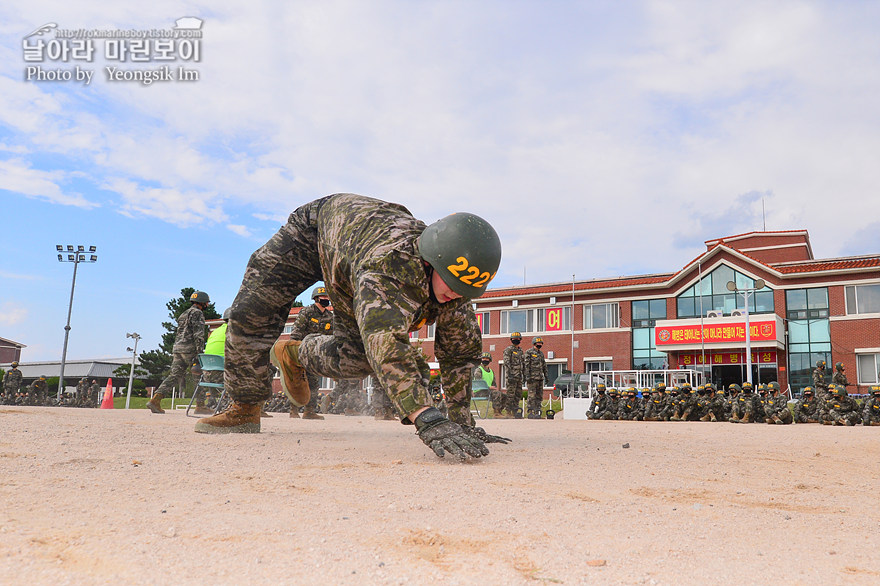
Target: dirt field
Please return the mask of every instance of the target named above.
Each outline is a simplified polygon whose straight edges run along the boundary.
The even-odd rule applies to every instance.
[[[193,421],[179,412],[159,416],[143,411],[10,407],[0,409],[0,584],[534,584],[706,584],[838,584],[880,584],[880,428],[672,423],[501,420],[486,423],[487,430],[514,438],[514,444],[490,446],[491,456],[468,465],[438,460],[413,434],[413,428],[365,417],[331,416],[324,422],[293,420],[279,414],[264,420],[261,435],[208,436],[193,433]]]

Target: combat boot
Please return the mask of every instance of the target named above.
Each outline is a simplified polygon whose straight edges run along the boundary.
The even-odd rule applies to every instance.
[[[270,360],[279,370],[283,391],[291,402],[297,406],[302,406],[308,403],[311,397],[311,392],[306,375],[305,369],[299,364],[298,353],[301,342],[294,340],[279,340],[272,347],[269,354]]]
[[[300,415],[299,408],[295,406],[291,406],[289,417],[292,418],[300,418]]]
[[[309,420],[322,420],[325,418],[321,415],[317,414],[313,406],[307,404],[302,415],[302,419]]]
[[[699,421],[704,422],[710,422],[713,418],[714,417],[710,414],[712,413],[707,413],[707,414],[700,418]]]
[[[154,393],[153,397],[150,400],[146,405],[149,410],[153,413],[160,414],[164,414],[165,410],[161,406],[161,401],[163,398],[163,393]]]
[[[344,415],[349,416],[355,416],[360,415],[359,411],[355,409],[351,408],[347,408],[345,409],[344,410]]]
[[[741,419],[734,414],[728,420],[729,422],[734,423],[740,423],[741,421]]]
[[[774,416],[770,417],[765,417],[764,422],[768,424],[773,424],[779,418],[777,418]]]
[[[773,415],[770,422],[781,425],[785,424],[777,415]]]
[[[740,419],[739,423],[751,423],[751,416],[749,413],[745,413]]]
[[[880,426],[880,421],[871,421],[870,424],[872,426]]]
[[[200,433],[216,434],[235,433],[260,433],[260,417],[261,407],[260,403],[254,404],[245,404],[233,402],[229,409],[217,415],[201,419],[195,426],[195,432]]]

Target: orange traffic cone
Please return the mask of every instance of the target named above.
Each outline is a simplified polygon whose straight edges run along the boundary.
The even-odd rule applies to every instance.
[[[103,400],[101,404],[101,409],[113,409],[114,407],[113,398],[112,379],[108,378]]]

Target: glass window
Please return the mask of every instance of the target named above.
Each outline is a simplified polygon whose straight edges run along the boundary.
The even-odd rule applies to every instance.
[[[484,335],[490,335],[490,312],[481,312],[476,315],[480,316],[482,326],[481,329],[481,333]]]
[[[677,313],[679,318],[684,317],[694,317],[698,315],[695,313],[694,304],[694,298],[690,297],[687,298],[683,297],[679,297],[677,301]]]
[[[786,315],[788,319],[826,318],[830,315],[828,303],[828,295],[827,288],[814,288],[812,289],[804,289],[790,290],[786,291]]]
[[[632,314],[633,320],[648,320],[650,315],[649,310],[649,301],[645,300],[646,301],[636,301],[632,302]]]
[[[597,304],[584,306],[584,329],[619,328],[619,307],[617,303],[611,303],[609,304]]]
[[[735,282],[739,288],[749,288],[754,287],[754,280],[747,276],[725,265],[721,265],[708,274],[703,276],[702,280],[681,294],[677,300],[678,318],[688,318],[704,316],[710,311],[719,311],[727,315],[738,309],[742,310],[743,297],[730,292],[727,288],[727,283],[731,281]],[[775,312],[773,291],[765,285],[761,290],[749,296],[749,313],[771,313]]]
[[[878,371],[878,354],[868,354],[866,355],[857,355],[858,377],[859,384],[870,385],[877,384],[880,379],[880,371]]]
[[[653,299],[649,301],[650,311],[650,319],[666,319],[666,307],[667,307],[665,299]]]
[[[726,265],[721,265],[710,274],[710,278],[712,279],[712,294],[725,294],[729,292],[727,288],[727,283],[731,281],[735,281],[735,271]]]
[[[654,328],[638,328],[633,330],[633,348],[636,349],[651,348],[652,346]]]
[[[880,283],[873,285],[859,285],[846,287],[846,306],[847,314],[857,314],[880,313]]]
[[[807,289],[799,289],[797,290],[790,290],[786,291],[786,303],[788,311],[799,310],[803,310],[807,309]]]
[[[435,335],[436,325],[434,324],[430,324],[427,326],[427,330],[426,337],[429,338],[433,338]]]
[[[810,343],[825,342],[830,342],[830,329],[829,320],[825,319],[809,320],[809,331]]]
[[[808,303],[807,305],[808,309],[828,309],[829,307],[827,288],[817,288],[815,289],[807,289],[807,295]]]
[[[547,363],[548,378],[551,384],[560,376],[565,365],[560,363]]]

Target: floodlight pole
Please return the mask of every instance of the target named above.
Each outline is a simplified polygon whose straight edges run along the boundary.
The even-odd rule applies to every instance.
[[[64,248],[60,245],[56,245],[57,254],[59,262],[74,262],[74,267],[67,319],[65,331],[57,397],[59,401],[62,397],[64,386],[64,373],[66,362],[70,324],[75,287],[77,270],[79,262],[95,262],[97,259],[95,246],[89,246],[89,251],[90,260],[86,260],[85,247],[81,245],[75,247],[71,245],[67,245],[66,250],[67,259],[64,259]]]
[[[133,382],[133,375],[135,367],[135,362],[138,342],[141,337],[138,333],[127,333],[125,337],[134,339],[134,347],[132,350],[132,358],[131,369],[129,378],[125,409],[129,409],[131,395]]]

